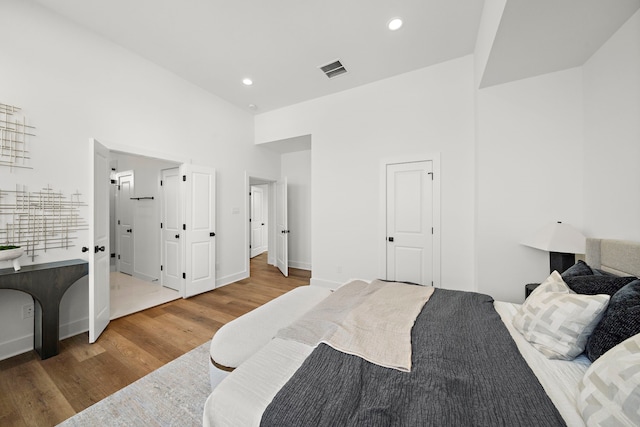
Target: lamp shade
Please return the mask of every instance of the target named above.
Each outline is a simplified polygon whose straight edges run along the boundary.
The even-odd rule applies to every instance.
[[[561,222],[554,222],[545,226],[521,242],[523,245],[551,252],[567,253],[576,254],[585,254],[586,240],[585,236],[572,226]]]

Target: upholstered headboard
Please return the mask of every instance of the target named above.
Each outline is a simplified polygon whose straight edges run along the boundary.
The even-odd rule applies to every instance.
[[[620,240],[587,238],[585,260],[589,266],[621,276],[633,276],[640,277],[640,243]]]

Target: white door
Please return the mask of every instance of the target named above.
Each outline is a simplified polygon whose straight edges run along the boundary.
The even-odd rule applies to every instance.
[[[180,240],[182,232],[182,207],[179,196],[180,173],[178,168],[162,170],[161,177],[161,244],[162,272],[161,270],[162,285],[179,291],[182,278],[182,245]]]
[[[134,258],[134,246],[133,229],[134,207],[132,198],[135,197],[134,182],[134,171],[125,171],[117,174],[118,188],[117,186],[116,209],[116,234],[117,254],[116,258],[118,271],[129,275],[133,275]]]
[[[406,281],[426,285],[431,285],[433,281],[433,174],[431,161],[394,164],[387,165],[387,280]]]
[[[216,255],[215,232],[215,169],[205,167],[183,164],[180,169],[183,178],[184,212],[183,232],[184,236],[184,288],[183,297],[187,297],[211,290],[215,288],[216,271],[215,266]]]
[[[256,186],[251,186],[251,215],[250,219],[251,223],[251,256],[252,258],[264,252],[267,246],[266,233],[267,228],[266,221],[266,201],[263,188]]]
[[[91,215],[93,220],[90,226],[89,265],[89,342],[94,343],[109,323],[110,313],[109,264],[110,259],[109,242],[109,187],[110,183],[109,168],[109,150],[94,139],[90,139],[90,143],[92,147],[91,152],[90,166],[93,177]]]
[[[276,264],[284,276],[288,276],[288,236],[289,232],[288,228],[287,209],[287,179],[286,176],[283,180],[276,183]]]

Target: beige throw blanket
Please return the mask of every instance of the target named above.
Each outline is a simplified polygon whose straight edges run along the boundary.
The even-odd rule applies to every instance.
[[[323,342],[342,352],[358,356],[374,364],[407,372],[411,370],[411,330],[419,313],[434,291],[433,287],[375,280],[370,283],[356,280],[346,284],[338,289],[290,326],[279,331],[276,337],[297,341],[314,347]]]

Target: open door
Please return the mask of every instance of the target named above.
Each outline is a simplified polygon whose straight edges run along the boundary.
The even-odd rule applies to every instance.
[[[288,278],[288,236],[289,232],[288,228],[287,209],[287,179],[286,176],[283,180],[276,183],[276,264],[284,276]]]
[[[183,184],[182,191],[185,209],[183,226],[184,242],[184,272],[183,277],[184,287],[183,298],[191,296],[215,289],[216,282],[215,265],[216,255],[215,232],[215,169],[205,167],[183,164],[180,168]]]
[[[109,168],[109,150],[94,139],[90,139],[91,151],[90,165],[93,178],[91,214],[93,220],[90,226],[89,269],[89,342],[94,343],[109,323],[110,315],[109,264],[110,259],[109,240],[109,187],[110,183]]]

